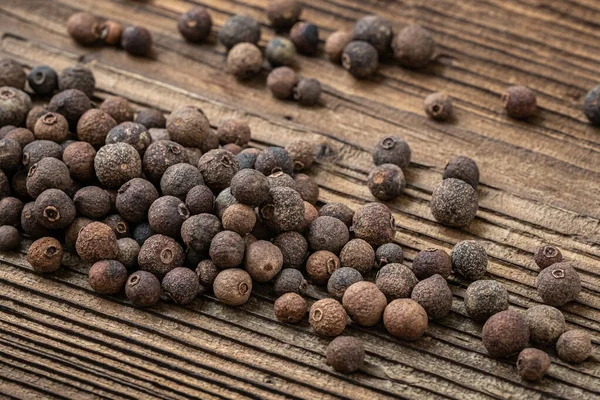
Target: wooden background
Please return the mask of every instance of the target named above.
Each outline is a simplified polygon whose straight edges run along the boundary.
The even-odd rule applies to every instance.
[[[439,45],[439,58],[423,71],[410,71],[386,62],[372,80],[359,82],[321,55],[316,58],[298,57],[299,74],[320,79],[324,87],[322,106],[309,109],[273,99],[265,86],[265,76],[240,84],[225,72],[225,49],[214,42],[195,46],[185,43],[176,30],[176,17],[196,3],[210,8],[216,32],[233,13],[249,14],[263,23],[262,46],[274,35],[263,12],[267,0],[132,1],[120,0],[3,0],[0,4],[1,56],[10,56],[30,67],[44,62],[58,70],[80,61],[86,63],[96,75],[98,100],[113,94],[129,98],[137,108],[152,106],[167,112],[185,103],[201,106],[214,126],[233,116],[248,119],[253,131],[253,146],[282,145],[302,137],[320,145],[320,160],[311,173],[321,187],[321,202],[342,201],[354,208],[373,200],[364,182],[372,165],[369,151],[382,135],[402,135],[414,149],[406,194],[389,205],[397,218],[397,239],[411,260],[418,251],[431,246],[450,250],[458,240],[474,239],[483,241],[490,257],[489,277],[500,281],[509,290],[511,307],[521,310],[539,303],[531,254],[542,242],[558,245],[568,259],[579,261],[583,288],[579,301],[562,307],[569,327],[583,329],[592,334],[597,352],[600,336],[600,129],[589,126],[580,109],[585,93],[597,83],[600,58],[600,3],[596,0],[469,0],[461,1],[307,0],[303,18],[319,25],[322,39],[338,28],[350,29],[356,18],[374,12],[392,19],[396,28],[415,21],[430,29]],[[32,272],[21,253],[0,255],[0,397],[42,398],[398,398],[600,398],[600,367],[592,360],[576,366],[562,362],[551,352],[553,366],[541,384],[524,383],[518,376],[513,359],[497,360],[488,356],[480,341],[481,326],[466,318],[462,302],[465,283],[453,278],[454,306],[450,316],[431,324],[424,338],[411,344],[393,339],[381,328],[367,329],[349,325],[347,333],[365,340],[369,365],[365,371],[344,377],[325,365],[323,353],[329,340],[314,335],[306,321],[298,326],[278,324],[272,313],[274,294],[262,286],[245,306],[233,309],[204,296],[185,308],[162,303],[150,309],[137,309],[121,298],[106,298],[93,293],[87,283],[87,268],[72,260],[57,274],[42,277]],[[449,157],[460,154],[474,158],[481,168],[480,210],[474,222],[465,230],[444,228],[433,221],[427,204]],[[151,29],[155,40],[153,59],[134,58],[115,48],[80,48],[66,35],[65,22],[71,13],[81,10]],[[528,122],[514,122],[503,114],[499,98],[504,87],[523,83],[538,91],[539,114]],[[452,123],[435,123],[424,117],[421,100],[430,92],[442,90],[453,96],[456,113]],[[313,290],[310,301],[324,294]]]

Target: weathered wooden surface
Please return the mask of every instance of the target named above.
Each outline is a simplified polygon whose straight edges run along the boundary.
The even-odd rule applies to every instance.
[[[483,240],[491,260],[488,274],[508,287],[512,307],[524,309],[540,302],[533,285],[537,271],[531,260],[533,250],[542,243],[556,243],[569,259],[580,261],[584,289],[578,302],[562,307],[569,326],[591,332],[597,352],[600,332],[600,130],[587,124],[580,108],[584,94],[598,81],[600,3],[594,0],[446,1],[307,0],[304,18],[319,24],[322,39],[337,28],[350,28],[355,19],[370,12],[388,16],[397,27],[416,21],[431,29],[440,46],[438,60],[424,71],[410,71],[386,62],[373,80],[359,82],[323,58],[299,58],[297,68],[303,76],[320,78],[325,90],[322,106],[310,110],[272,99],[264,84],[264,76],[242,84],[225,73],[225,48],[216,44],[186,45],[176,30],[175,18],[195,3],[209,7],[217,30],[234,13],[250,14],[263,23],[263,43],[274,35],[263,12],[266,0],[133,1],[63,0],[3,0],[0,4],[1,56],[10,56],[30,66],[45,62],[58,70],[82,60],[95,72],[99,99],[111,93],[127,97],[138,107],[152,106],[167,111],[185,103],[201,106],[214,126],[235,115],[250,121],[255,146],[282,145],[302,136],[322,145],[321,159],[311,173],[321,187],[321,201],[342,201],[355,208],[372,199],[364,184],[371,165],[369,151],[380,136],[392,133],[405,137],[414,151],[406,194],[389,205],[397,217],[397,241],[405,248],[409,261],[421,249],[433,246],[449,250],[459,239]],[[29,269],[22,253],[0,254],[0,397],[13,398],[368,398],[600,398],[600,367],[592,360],[576,366],[562,362],[551,352],[553,367],[541,384],[522,383],[511,360],[489,358],[480,342],[481,326],[466,318],[461,301],[466,285],[458,279],[451,280],[455,299],[452,315],[431,324],[426,336],[413,344],[393,339],[380,328],[366,330],[352,325],[347,332],[364,340],[367,350],[368,370],[346,377],[325,366],[323,352],[328,341],[313,334],[306,322],[294,327],[278,323],[272,313],[273,294],[262,286],[242,308],[229,308],[209,298],[200,298],[187,308],[164,304],[141,311],[123,300],[95,295],[86,283],[87,267],[72,260],[55,276],[38,276]],[[481,208],[475,221],[464,231],[436,225],[427,206],[447,159],[459,153],[476,159],[483,174],[479,192]],[[66,36],[65,21],[75,10],[86,10],[100,16],[149,27],[156,40],[153,60],[133,58],[114,48],[80,48]],[[502,114],[499,97],[503,88],[520,82],[537,90],[540,114],[529,122],[514,122]],[[425,119],[422,110],[422,97],[438,89],[449,92],[455,98],[456,120],[442,125]],[[324,295],[318,290],[312,291],[313,299]]]

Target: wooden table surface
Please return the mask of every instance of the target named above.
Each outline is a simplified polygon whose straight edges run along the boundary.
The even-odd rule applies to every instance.
[[[216,32],[233,13],[250,14],[263,24],[262,46],[275,35],[263,11],[267,0],[132,0],[3,0],[0,4],[1,57],[9,56],[30,67],[45,63],[59,70],[79,62],[85,62],[96,75],[98,101],[110,94],[128,97],[137,109],[150,106],[166,111],[191,103],[203,109],[214,127],[230,117],[244,118],[251,124],[254,146],[285,145],[293,139],[305,138],[319,145],[319,162],[310,172],[321,188],[321,202],[343,201],[354,208],[373,200],[364,182],[372,166],[370,150],[382,135],[396,134],[406,138],[414,152],[405,195],[388,204],[397,219],[396,241],[404,247],[409,262],[422,248],[437,247],[449,251],[460,239],[482,240],[491,260],[487,274],[507,287],[512,308],[523,310],[541,302],[533,284],[537,273],[531,253],[544,242],[559,245],[567,259],[579,261],[583,288],[579,300],[562,308],[569,328],[583,329],[592,335],[596,352],[600,338],[600,131],[588,123],[580,109],[586,92],[600,81],[600,3],[596,0],[435,0],[307,0],[303,18],[319,25],[321,38],[340,28],[350,29],[357,18],[373,12],[391,18],[396,28],[416,21],[431,30],[439,46],[439,57],[425,70],[411,71],[386,62],[372,80],[358,82],[322,54],[315,58],[298,57],[297,69],[302,76],[319,78],[324,87],[321,107],[303,109],[294,103],[274,100],[265,86],[265,75],[241,84],[226,73],[225,49],[215,41],[195,46],[185,43],[176,30],[176,17],[196,3],[210,8]],[[325,365],[323,352],[329,340],[313,334],[306,320],[297,327],[276,322],[272,311],[274,295],[267,286],[258,288],[246,305],[234,309],[203,296],[185,308],[164,303],[148,309],[136,309],[123,298],[97,296],[87,284],[87,267],[69,258],[59,273],[46,276],[35,275],[20,252],[0,254],[0,398],[345,398],[559,398],[582,399],[600,398],[600,367],[592,360],[574,366],[560,361],[550,349],[553,366],[539,385],[521,381],[512,360],[498,360],[488,356],[481,342],[481,326],[466,317],[462,303],[466,283],[452,276],[450,284],[455,297],[452,315],[431,324],[424,338],[412,343],[393,339],[381,327],[366,329],[351,325],[346,332],[365,341],[368,365],[364,371],[346,377]],[[448,159],[456,154],[475,158],[481,170],[480,211],[467,229],[451,229],[436,224],[429,211],[429,199]],[[134,58],[115,48],[82,48],[66,34],[65,23],[70,14],[79,10],[151,29],[155,40],[153,59]],[[538,93],[539,114],[526,123],[508,119],[501,110],[500,93],[512,84],[526,84]],[[455,118],[451,123],[432,123],[422,112],[423,97],[434,91],[446,91],[454,98]],[[310,303],[326,294],[313,288],[308,297]]]

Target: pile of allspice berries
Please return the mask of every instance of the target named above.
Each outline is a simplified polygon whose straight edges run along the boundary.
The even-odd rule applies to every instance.
[[[280,322],[297,323],[306,319],[317,334],[335,338],[326,349],[327,362],[339,372],[350,373],[362,368],[366,352],[360,340],[343,334],[349,321],[367,328],[381,323],[390,334],[402,340],[415,341],[425,334],[430,320],[443,318],[452,312],[453,294],[447,281],[452,274],[469,283],[463,301],[467,316],[483,324],[483,345],[493,357],[507,357],[518,354],[517,369],[525,380],[541,380],[551,363],[545,351],[527,347],[530,343],[543,349],[554,345],[560,359],[570,362],[582,362],[592,354],[591,336],[583,330],[568,330],[559,307],[576,299],[582,287],[574,262],[564,261],[560,249],[543,245],[533,257],[540,270],[536,285],[543,304],[522,312],[509,309],[508,293],[501,283],[486,278],[488,259],[484,245],[476,241],[460,241],[449,254],[441,249],[426,249],[417,254],[410,267],[404,264],[403,248],[393,242],[396,224],[388,206],[374,201],[354,210],[341,203],[327,203],[318,209],[319,187],[306,172],[315,163],[313,143],[298,139],[282,147],[250,148],[251,130],[245,120],[222,120],[215,132],[201,109],[182,105],[166,117],[160,110],[146,109],[136,113],[125,98],[108,97],[97,106],[92,100],[96,84],[93,74],[85,65],[67,68],[59,74],[49,66],[35,66],[27,75],[21,65],[11,60],[0,60],[0,251],[18,250],[23,236],[34,240],[26,257],[35,272],[50,273],[60,269],[65,249],[90,264],[89,285],[102,296],[123,293],[136,306],[152,306],[162,299],[184,305],[209,292],[225,305],[240,306],[249,300],[254,282],[271,283],[275,294],[274,315]],[[380,56],[391,50],[399,63],[414,69],[431,61],[436,46],[427,31],[413,24],[394,35],[390,24],[382,18],[369,15],[356,23],[353,32],[334,32],[324,45],[328,56],[360,79],[374,74]],[[289,38],[273,38],[264,51],[273,67],[266,81],[275,98],[294,98],[302,105],[318,104],[320,85],[312,79],[299,79],[289,67],[295,51],[314,55],[318,45],[317,26],[298,20],[302,9],[294,0],[271,0],[266,13],[276,29],[290,29]],[[465,227],[474,219],[478,209],[479,168],[473,159],[459,155],[449,161],[429,203],[433,217],[446,226]],[[411,148],[401,137],[391,135],[376,142],[372,155],[375,166],[366,182],[375,199],[386,201],[399,197],[407,186],[404,172],[411,162]],[[146,55],[151,49],[151,36],[144,28],[121,28],[117,22],[100,22],[90,15],[75,14],[69,21],[68,32],[81,44],[121,44],[131,55]],[[228,65],[240,79],[259,72],[263,64],[262,53],[256,45],[260,38],[260,25],[250,17],[234,16],[221,28],[219,39],[229,50]],[[207,11],[197,7],[181,16],[178,27],[185,39],[195,42],[206,39],[213,25]],[[515,118],[525,118],[535,111],[535,95],[525,87],[510,88],[505,96],[506,111]],[[425,100],[425,110],[433,119],[448,119],[453,106],[447,97],[436,93]],[[310,284],[325,287],[331,297],[315,301],[309,308],[304,296]],[[32,107],[31,95],[50,100],[47,105]]]

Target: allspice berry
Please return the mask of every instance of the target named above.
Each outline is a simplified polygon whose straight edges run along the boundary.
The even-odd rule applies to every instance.
[[[354,40],[367,42],[374,46],[380,56],[384,54],[389,50],[393,36],[393,32],[391,23],[382,17],[375,15],[368,15],[356,21],[352,34]]]
[[[160,300],[161,290],[161,285],[159,280],[151,273],[144,271],[136,271],[128,277],[125,287],[125,293],[127,297],[134,305],[144,307],[155,305]]]
[[[354,211],[349,207],[345,204],[341,203],[334,203],[336,202],[323,205],[319,211],[319,216],[330,216],[338,219],[342,221],[346,226],[351,227],[352,225],[352,220],[354,215]]]
[[[283,232],[277,235],[273,240],[273,244],[277,246],[281,250],[283,257],[283,267],[286,268],[300,269],[304,265],[308,252],[308,243],[304,236],[297,232],[292,231],[288,232]]]
[[[256,20],[251,17],[243,15],[235,15],[228,19],[223,25],[218,35],[218,39],[228,50],[233,48],[236,44],[245,43],[256,44],[259,42],[261,35],[261,26]]]
[[[344,267],[336,269],[332,274],[327,282],[327,290],[330,295],[337,300],[341,300],[347,288],[354,284],[364,280],[360,272],[353,268]]]
[[[39,217],[39,222],[43,227],[54,230],[59,230],[64,229],[74,221],[76,214],[76,209],[72,201],[63,191],[56,189],[48,189],[41,193],[37,198],[35,202],[35,211]]]
[[[186,147],[201,147],[203,143],[207,138],[211,129],[207,118],[201,109],[193,106],[183,106],[176,109],[167,117],[166,128],[172,140]]]
[[[175,268],[182,266],[185,258],[183,249],[173,238],[159,234],[155,234],[147,239],[141,246],[138,256],[138,263],[141,270],[147,271],[160,278],[166,275],[167,273]]]
[[[276,276],[281,270],[283,263],[283,256],[279,248],[270,242],[261,240],[258,240],[248,246],[245,252],[245,256],[244,265],[246,270],[255,281],[260,282],[267,282]]]
[[[227,305],[238,306],[247,302],[250,297],[252,290],[252,279],[248,273],[242,269],[232,268],[221,271],[214,280],[213,289],[216,298]]]
[[[600,125],[600,84],[591,89],[586,95],[584,100],[583,111],[585,115],[590,122],[595,125]]]
[[[536,280],[536,285],[538,293],[545,303],[552,306],[561,306],[576,299],[581,289],[581,281],[579,275],[575,269],[576,263],[572,262],[561,262],[552,265],[542,270],[539,274]]]
[[[378,60],[379,56],[376,48],[370,43],[363,41],[354,40],[347,45],[344,49],[341,60],[342,66],[347,70],[355,77],[359,79],[364,79],[369,77],[377,71],[379,61]]]
[[[92,109],[87,111],[82,115],[77,124],[77,135],[79,140],[87,142],[96,147],[103,146],[105,143],[106,137],[108,134],[117,124],[113,117],[106,112],[100,109]]]
[[[46,65],[39,65],[32,68],[28,76],[28,82],[30,87],[36,94],[45,95],[51,94],[53,92],[58,88],[58,75],[54,69]],[[7,86],[5,85],[0,82],[0,86]],[[22,67],[21,72],[22,74]]]
[[[198,168],[202,174],[205,184],[212,190],[216,192],[220,191],[230,186],[231,181],[233,177],[239,170],[239,162],[235,156],[227,150],[219,149],[214,149],[204,154],[199,161]]]
[[[0,126],[5,126],[9,125],[20,126],[25,120],[29,112],[32,107],[31,100],[28,94],[21,90],[6,86],[0,87],[0,110],[4,110],[0,115]],[[52,107],[52,101],[50,105]]]
[[[312,204],[316,204],[318,200],[320,190],[318,185],[311,177],[305,174],[299,173],[294,176],[294,181],[295,183],[294,187],[296,191],[300,194],[303,200],[308,202]]]
[[[373,161],[376,165],[389,164],[393,164],[398,166],[404,170],[408,167],[411,159],[411,150],[409,145],[401,138],[397,136],[389,136],[383,138],[375,147],[372,153]]]
[[[276,295],[280,296],[286,293],[299,293],[305,291],[308,286],[308,284],[299,270],[291,268],[287,268],[282,270],[274,279],[273,284],[273,289]]]
[[[254,169],[255,163],[258,156],[261,152],[259,149],[251,148],[246,148],[241,151],[237,156],[240,164],[240,169]]]
[[[185,199],[188,193],[193,187],[203,184],[203,177],[199,170],[195,166],[185,163],[181,163],[168,167],[162,177],[160,183],[160,187],[162,194],[177,197],[183,200]]]
[[[422,280],[437,274],[441,275],[446,280],[452,271],[452,259],[444,250],[432,248],[428,248],[418,253],[413,260],[412,269],[416,277],[420,280]]]
[[[230,187],[231,193],[235,198],[238,201],[243,204],[254,206],[261,204],[269,199],[269,183],[266,176],[259,171],[252,169],[243,169],[236,173],[231,180]]]
[[[485,249],[476,241],[467,240],[469,241],[463,241],[456,244],[451,253],[452,263],[454,270],[467,279],[472,280],[477,280],[483,278],[487,270],[488,258]]]
[[[73,201],[78,214],[84,217],[95,219],[99,219],[105,216],[109,213],[111,206],[111,201],[107,192],[99,187],[95,186],[86,186],[76,192]]]
[[[20,147],[23,148],[28,145],[35,141],[35,137],[32,131],[26,128],[14,128],[9,131],[4,137],[6,139],[11,139],[19,143]]]
[[[295,71],[289,67],[283,66],[274,69],[270,72],[267,78],[267,86],[275,98],[284,100],[292,97],[294,93],[294,88],[298,82],[299,79]]]
[[[179,237],[182,225],[191,215],[184,203],[179,198],[172,196],[163,196],[155,200],[150,207],[148,211],[148,221],[153,231],[175,238]]]
[[[549,367],[551,363],[550,357],[544,351],[533,348],[526,348],[520,352],[516,363],[518,371],[522,379],[529,381],[538,381],[542,379]]]
[[[5,139],[0,139],[0,169],[8,172],[17,170],[20,165],[22,157],[22,149],[20,145],[16,140],[4,138]]]
[[[539,305],[529,308],[524,315],[530,330],[530,339],[532,343],[543,345],[546,345],[554,343],[566,329],[565,319],[561,311],[552,306],[544,305]]]
[[[124,143],[129,144],[135,148],[142,157],[147,148],[151,144],[152,139],[145,126],[141,125],[141,124],[129,121],[125,121],[110,130],[105,139],[105,144]]]
[[[296,47],[297,51],[302,54],[309,55],[313,55],[318,51],[319,35],[319,30],[316,24],[308,22],[301,21],[295,23],[290,30],[289,37]]]
[[[478,209],[478,200],[477,193],[470,184],[458,179],[450,178],[442,181],[433,192],[430,204],[431,211],[435,219],[442,224],[457,227],[463,227],[469,224],[474,218]]]
[[[106,224],[99,222],[92,222],[81,229],[77,238],[76,245],[76,249],[77,253],[81,259],[89,263],[94,263],[98,261],[109,259],[116,259],[119,251],[117,243],[117,238],[113,230]]]
[[[362,326],[372,326],[380,322],[383,312],[387,305],[386,297],[373,282],[362,281],[353,284],[345,290],[342,300],[343,307],[352,320]]]
[[[89,284],[95,292],[102,294],[118,294],[123,288],[127,279],[127,270],[123,264],[115,260],[102,260],[93,264],[89,271],[88,276]]]
[[[319,102],[320,96],[322,91],[320,82],[313,78],[301,78],[298,82],[294,88],[293,98],[301,105],[304,106],[316,106]]]
[[[424,101],[424,109],[427,115],[432,119],[439,121],[445,121],[451,118],[453,111],[452,98],[446,94],[441,92],[436,92],[427,96]]]
[[[204,252],[208,251],[212,241],[216,234],[223,230],[221,222],[215,215],[203,213],[189,217],[181,226],[181,235],[184,242],[187,246],[197,251]]]
[[[346,327],[348,317],[344,308],[339,302],[333,299],[323,299],[317,301],[311,306],[309,316],[309,323],[316,333],[323,336],[329,336],[331,337],[340,335]]]
[[[121,216],[130,222],[139,223],[146,221],[148,217],[148,211],[152,205],[159,197],[158,192],[154,186],[147,180],[140,178],[135,178],[121,185],[118,191],[115,204],[118,211]]]
[[[333,63],[341,63],[342,55],[346,46],[352,41],[353,37],[352,33],[347,31],[342,30],[338,30],[329,35],[325,42],[325,52],[329,58]]]
[[[19,89],[24,89],[26,79],[26,75],[23,66],[11,59],[2,59],[0,62],[0,87],[7,86]]]
[[[383,315],[383,322],[386,329],[390,334],[400,339],[412,341],[421,337],[427,329],[428,325],[428,317],[426,312],[421,305],[410,299],[398,299],[389,303],[385,309]]]
[[[84,113],[92,108],[92,103],[88,96],[84,93],[77,89],[69,89],[58,93],[52,97],[48,106],[48,111],[58,113],[64,116],[69,123],[69,126],[73,129],[78,126],[78,121],[84,114]]]
[[[418,68],[423,67],[430,62],[434,55],[436,48],[435,42],[432,37],[429,31],[419,25],[409,25],[402,29],[394,38],[391,45],[396,60],[402,65],[411,68]]]
[[[37,239],[46,236],[51,236],[52,232],[51,230],[41,225],[40,221],[42,217],[40,213],[37,210],[33,201],[24,205],[21,215],[21,219],[20,223],[23,231],[26,235],[33,239]]]
[[[453,295],[446,280],[440,275],[436,274],[417,283],[413,289],[411,296],[411,299],[420,304],[425,310],[430,319],[435,319],[444,317],[450,313],[452,306]]]
[[[186,196],[185,203],[188,209],[192,215],[195,215],[203,213],[212,213],[214,209],[214,203],[215,199],[213,194],[211,190],[206,186],[202,185],[198,185],[190,189]]]
[[[121,37],[121,45],[128,54],[136,56],[145,56],[149,54],[151,50],[153,41],[151,33],[146,28],[137,26],[128,26],[123,31]]]
[[[534,91],[524,86],[511,86],[502,94],[501,99],[505,108],[507,115],[515,119],[525,119],[531,116],[536,112],[537,106],[536,95]]]
[[[212,291],[214,281],[216,277],[220,271],[214,264],[211,260],[207,259],[202,261],[197,265],[196,270],[200,286],[199,289],[199,295],[207,292]]]
[[[14,197],[5,197],[0,200],[0,226],[8,225],[13,226],[18,226],[20,222],[20,218],[23,208],[23,203],[18,199]]]
[[[296,56],[296,51],[293,42],[286,38],[282,37],[276,37],[270,40],[265,48],[265,56],[269,62],[273,67],[292,65]]]
[[[28,250],[27,257],[28,262],[36,272],[47,273],[53,272],[59,269],[61,265],[63,254],[63,249],[59,241],[51,237],[45,237],[39,239],[32,243]]]
[[[237,43],[229,52],[227,58],[227,65],[230,72],[240,80],[247,79],[259,73],[262,67],[263,59],[261,51],[255,44],[249,43]]]
[[[185,305],[190,303],[197,297],[199,290],[199,282],[197,274],[188,268],[182,267],[177,267],[166,274],[162,280],[162,291],[168,298],[177,304]]]
[[[177,26],[180,33],[187,41],[196,43],[204,41],[209,36],[212,26],[212,19],[207,9],[203,7],[195,6],[183,14],[179,17]]]
[[[22,163],[27,169],[25,172],[25,176],[27,176],[29,168],[43,159],[47,157],[55,158],[59,160],[61,159],[61,154],[63,154],[63,162],[68,166],[64,158],[64,153],[61,146],[57,143],[47,140],[35,140],[23,147],[23,156]],[[67,160],[69,159],[69,155],[67,152]],[[95,149],[94,154],[95,156]]]
[[[352,239],[345,244],[340,253],[340,261],[342,266],[355,269],[362,274],[368,273],[372,268],[374,264],[375,252],[370,244],[361,239]]]
[[[347,336],[340,336],[331,341],[326,350],[326,360],[327,364],[333,367],[337,371],[343,373],[351,373],[356,371],[362,367],[364,363],[365,352],[364,347],[361,341],[353,337]]]
[[[67,31],[72,38],[80,44],[89,46],[96,43],[101,38],[101,25],[97,19],[92,15],[84,12],[80,12],[71,15],[67,21]]]
[[[340,266],[339,258],[332,252],[324,250],[320,250],[313,253],[309,256],[306,265],[306,271],[313,284],[319,285],[323,285],[327,283],[330,277]]]
[[[283,172],[289,175],[292,175],[294,170],[293,161],[289,153],[286,149],[279,147],[267,147],[257,157],[255,164],[255,168],[266,176],[268,176],[277,172]]]
[[[166,128],[166,119],[161,111],[156,109],[145,109],[140,111],[139,111],[135,118],[135,122],[144,126],[149,130],[154,128],[158,129],[162,129]]]
[[[537,249],[534,255],[534,261],[541,271],[542,270],[552,265],[563,261],[563,256],[561,252],[557,247],[550,245],[544,245]]]
[[[120,188],[123,184],[132,179],[141,177],[142,173],[142,163],[139,154],[133,146],[125,143],[115,143],[106,145],[102,147],[98,151],[94,160],[94,166],[98,180],[107,188]]]
[[[467,314],[475,321],[484,321],[493,315],[501,311],[507,310],[509,305],[508,297],[508,293],[504,287],[498,282],[493,280],[479,280],[470,284],[465,292],[464,303]]]
[[[349,234],[348,229],[345,224],[336,218],[324,216],[316,218],[311,224],[309,230],[308,239],[310,247],[313,251],[326,250],[339,255],[339,253],[349,240]],[[367,268],[365,265],[361,268]],[[356,265],[359,263],[355,263],[352,265]]]
[[[271,230],[276,232],[285,231],[291,231],[296,229],[304,220],[304,203],[300,195],[293,189],[286,187],[277,187],[269,189],[269,197],[267,201],[261,205],[259,209],[261,219]]]
[[[243,238],[237,233],[230,231],[223,231],[216,234],[212,239],[209,250],[209,255],[216,266],[222,269],[229,268],[233,268],[241,265],[244,258],[245,247]]]
[[[317,209],[311,204],[304,200],[304,218],[302,222],[296,228],[298,232],[302,233],[306,232],[312,223],[319,215]]]
[[[38,119],[35,125],[34,130],[35,137],[39,140],[49,140],[57,143],[61,143],[67,138],[69,131],[68,122],[61,114],[48,112]]]
[[[403,171],[397,166],[393,164],[383,164],[374,168],[369,174],[367,184],[371,194],[379,200],[384,201],[392,200],[400,196],[406,187],[406,180]]]
[[[180,163],[184,163],[188,161],[187,155],[184,148],[180,145],[173,141],[167,140],[160,140],[149,145],[143,157],[143,171],[149,181],[156,183],[159,183],[162,176],[168,167]]]
[[[218,128],[217,133],[219,139],[219,143],[223,145],[232,143],[241,146],[247,145],[251,138],[251,129],[246,121],[237,119],[230,119],[223,122]]]
[[[304,140],[295,140],[289,144],[286,148],[290,156],[293,160],[294,164],[294,171],[301,171],[307,169],[311,167],[314,161],[314,152],[312,143],[308,141]]]
[[[69,170],[63,162],[57,159],[49,157],[46,157],[31,166],[27,176],[26,186],[29,194],[32,198],[38,198],[42,192],[51,189],[57,189],[65,192],[71,185],[72,181],[70,177]]]
[[[0,227],[0,251],[8,251],[16,249],[20,246],[21,238],[19,232],[16,228],[12,226],[5,225]]]
[[[256,220],[256,214],[252,208],[242,204],[234,204],[225,210],[222,217],[222,221],[224,229],[233,231],[243,236],[251,232],[255,226]]]
[[[296,0],[270,0],[265,10],[268,18],[275,29],[288,29],[294,25],[301,15],[302,10],[302,6],[300,2]]]
[[[307,309],[306,301],[298,293],[285,293],[276,300],[274,304],[274,312],[277,319],[282,322],[287,323],[298,323],[303,319]]]
[[[561,360],[572,363],[579,363],[585,361],[592,353],[591,335],[584,330],[569,330],[562,334],[559,338],[556,344],[556,350],[558,355]]]
[[[65,68],[60,74],[58,84],[60,92],[70,89],[77,89],[84,93],[89,98],[93,98],[96,83],[94,76],[91,70],[78,64],[77,66]]]
[[[407,266],[400,264],[387,264],[378,271],[376,278],[376,284],[380,291],[387,297],[389,301],[400,298],[409,298],[414,288],[418,281],[413,272]]]
[[[504,310],[490,317],[486,322],[483,328],[482,335],[483,343],[489,354],[496,357],[507,357],[517,353],[524,349],[529,340],[529,329],[526,320],[517,312],[513,310]]]
[[[480,173],[477,164],[470,158],[463,156],[455,156],[446,164],[443,175],[443,179],[448,179],[452,178],[461,180],[467,183],[473,187],[473,189],[477,189],[479,182]]]
[[[395,221],[388,207],[380,203],[367,203],[361,207],[355,212],[351,229],[354,233],[356,237],[364,240],[373,246],[378,246],[392,241],[395,234]]]
[[[111,46],[118,46],[120,43],[123,30],[123,26],[119,23],[111,20],[108,20],[104,22],[101,32],[101,38],[104,44]]]

